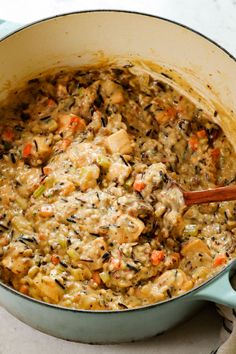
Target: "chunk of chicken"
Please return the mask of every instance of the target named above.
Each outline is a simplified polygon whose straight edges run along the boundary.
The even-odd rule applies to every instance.
[[[140,220],[140,219],[129,216],[130,215],[123,214],[118,218],[115,226],[111,227],[109,235],[111,240],[117,241],[118,243],[133,242],[137,240],[143,231],[145,227],[144,223]]]
[[[114,162],[116,163],[111,164],[107,176],[108,181],[117,181],[120,185],[124,184],[124,183],[126,179],[129,175],[131,171],[131,167],[119,162]]]
[[[132,152],[132,146],[130,138],[128,134],[124,129],[120,129],[120,130],[106,138],[105,143],[105,145],[109,152],[112,153],[128,154]]]
[[[106,251],[107,250],[107,246],[105,241],[103,237],[100,237],[96,239],[87,243],[81,247],[81,251],[80,258],[81,260],[85,260],[85,262],[90,269],[95,270],[102,268],[104,259],[102,257]],[[87,262],[87,260],[91,260],[91,262]]]
[[[40,273],[39,272],[33,280],[32,283],[33,291],[34,293],[36,290],[36,297],[44,298],[48,298],[50,302],[54,303],[58,303],[63,295],[64,291],[62,287],[57,283],[56,282],[54,278],[48,276],[44,276]]]
[[[103,97],[105,100],[109,100],[112,104],[120,104],[124,102],[124,95],[122,87],[111,80],[106,80],[101,83],[101,93]]]
[[[210,251],[207,245],[200,239],[196,238],[192,238],[182,247],[181,254],[184,256],[191,257],[191,255],[198,253],[205,253],[209,255],[211,255]]]
[[[23,244],[19,242],[15,242],[15,244],[10,246],[10,247],[7,251],[1,263],[2,267],[7,269],[11,271],[13,273],[17,275],[23,276],[23,275],[27,274],[28,271],[32,264],[32,261],[30,257],[26,256],[25,255],[26,248]]]

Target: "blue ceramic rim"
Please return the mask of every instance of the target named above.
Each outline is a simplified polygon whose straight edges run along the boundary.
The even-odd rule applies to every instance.
[[[195,288],[178,296],[156,303],[138,307],[128,309],[116,310],[88,310],[69,308],[44,302],[20,293],[14,289],[0,281],[0,287],[2,287],[6,290],[24,299],[40,305],[46,306],[55,310],[66,311],[77,313],[84,313],[93,315],[98,314],[96,315],[124,313],[136,311],[146,311],[152,308],[160,306],[173,301],[181,299],[199,291],[201,289],[208,286],[222,276],[223,273],[227,273],[228,269],[230,271],[231,267],[235,260],[232,260],[229,264],[216,275],[209,279],[207,281]],[[176,21],[165,18],[159,16],[146,13],[138,12],[134,11],[111,9],[95,9],[93,10],[88,10],[76,11],[48,17],[38,21],[35,21],[29,24],[21,26],[14,31],[4,36],[0,39],[0,43],[15,34],[23,30],[34,26],[35,25],[58,18],[68,16],[87,13],[98,13],[102,12],[109,13],[123,13],[142,16],[149,17],[173,24],[183,28],[203,38],[207,41],[211,43],[220,49],[231,59],[236,62],[236,58],[224,48],[216,42],[205,35],[197,31],[186,25],[180,23]]]

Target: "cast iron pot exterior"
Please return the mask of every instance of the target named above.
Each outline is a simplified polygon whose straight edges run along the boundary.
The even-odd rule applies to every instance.
[[[148,15],[130,12],[102,10],[103,11],[88,11],[69,14],[44,20],[21,29],[3,39],[0,43],[0,98],[4,98],[7,92],[24,79],[49,68],[61,66],[76,66],[86,63],[98,55],[115,56],[123,56],[131,59],[137,56],[183,70],[188,77],[189,82],[196,80],[196,73],[200,84],[206,82],[219,94],[218,98],[224,103],[229,110],[236,111],[234,97],[236,97],[236,63],[232,56],[208,39],[183,26],[164,19]],[[64,339],[89,343],[117,343],[144,339],[166,331],[187,318],[200,309],[205,300],[214,301],[232,307],[236,307],[236,293],[231,287],[229,279],[230,275],[235,268],[235,261],[223,271],[211,280],[199,287],[179,297],[160,303],[136,309],[117,311],[92,311],[74,310],[47,304],[22,295],[4,284],[0,284],[0,302],[2,306],[16,317],[31,326],[41,331]]]

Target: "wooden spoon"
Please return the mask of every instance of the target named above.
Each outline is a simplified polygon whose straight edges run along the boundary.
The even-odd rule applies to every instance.
[[[212,189],[199,191],[182,191],[186,206],[190,206],[194,204],[199,204],[213,202],[218,202],[225,201],[236,200],[236,185],[232,185],[224,187],[220,187]]]

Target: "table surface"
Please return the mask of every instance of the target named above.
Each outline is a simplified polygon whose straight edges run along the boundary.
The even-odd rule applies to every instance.
[[[189,321],[166,333],[143,342],[114,345],[87,345],[79,343],[72,343],[48,336],[37,331],[20,322],[9,314],[2,308],[0,308],[1,325],[0,330],[0,354],[28,354],[51,354],[57,352],[61,354],[95,354],[119,353],[123,354],[142,353],[149,354],[154,353],[165,354],[209,354],[219,344],[220,338],[221,320],[213,305],[209,303],[202,311]],[[125,0],[41,0],[37,2],[30,0],[10,0],[0,2],[0,18],[20,24],[27,23],[57,14],[79,10],[104,8],[132,10],[154,14],[171,19],[189,26],[214,40],[230,52],[236,57],[236,0]]]

